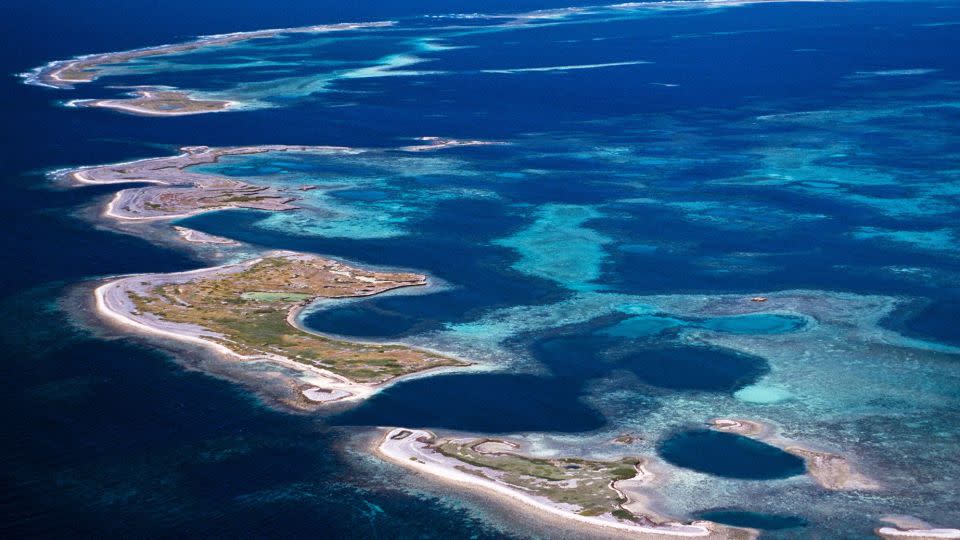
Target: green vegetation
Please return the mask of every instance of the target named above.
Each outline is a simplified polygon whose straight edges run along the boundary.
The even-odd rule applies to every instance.
[[[241,298],[245,300],[249,300],[267,302],[276,302],[280,301],[285,302],[298,302],[311,299],[312,295],[303,293],[271,292],[245,292],[241,294]]]
[[[465,365],[461,361],[400,345],[380,345],[356,343],[322,337],[294,328],[287,320],[290,310],[313,298],[367,295],[398,287],[424,284],[424,277],[413,274],[368,272],[316,257],[291,256],[266,258],[239,271],[209,274],[184,283],[170,283],[153,287],[147,295],[134,295],[132,299],[138,312],[152,314],[166,321],[197,325],[219,334],[220,338],[210,338],[243,355],[275,354],[303,363],[323,368],[357,382],[378,383],[399,376],[441,366]]]
[[[198,112],[213,112],[226,109],[228,105],[226,101],[194,99],[182,92],[172,91],[143,92],[139,97],[127,100],[106,100],[106,103],[128,104],[148,111],[159,112],[193,113]]]
[[[222,203],[245,203],[261,201],[269,197],[257,196],[228,196],[217,200]]]
[[[466,442],[458,441],[446,441],[434,446],[435,450],[444,455],[483,469],[483,475],[514,487],[528,493],[546,498],[554,502],[574,505],[580,508],[580,515],[591,516],[611,514],[620,519],[629,520],[637,519],[633,514],[620,506],[627,501],[613,487],[611,483],[636,477],[641,460],[634,458],[628,458],[607,462],[573,458],[548,459],[528,457],[509,451],[487,451],[481,448],[485,445],[508,448],[505,443],[488,439],[481,439]],[[481,472],[464,466],[461,470],[475,474]]]

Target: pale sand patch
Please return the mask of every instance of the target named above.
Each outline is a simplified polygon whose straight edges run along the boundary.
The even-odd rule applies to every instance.
[[[186,242],[205,244],[228,245],[240,245],[240,243],[231,239],[205,233],[192,229],[180,226],[174,226],[173,228]]]
[[[908,538],[912,540],[931,540],[954,539],[960,539],[960,529],[946,528],[916,529],[903,530],[898,528],[888,527],[881,527],[875,530],[877,535],[886,540],[904,538]]]

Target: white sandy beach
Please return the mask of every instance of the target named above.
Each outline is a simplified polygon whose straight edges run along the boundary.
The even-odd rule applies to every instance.
[[[166,322],[137,313],[128,295],[133,290],[144,287],[139,283],[160,278],[166,280],[195,277],[224,271],[225,267],[215,267],[165,275],[133,275],[111,281],[96,288],[94,292],[97,312],[106,319],[127,328],[144,333],[202,346],[224,357],[242,361],[269,361],[302,373],[301,380],[316,386],[315,391],[305,397],[319,402],[364,400],[380,389],[378,385],[357,383],[318,367],[297,362],[281,356],[268,354],[252,356],[241,355],[213,340],[217,335],[202,328],[181,324]],[[261,259],[246,262],[242,266],[254,264]]]
[[[388,430],[376,447],[377,453],[392,462],[451,483],[479,488],[484,492],[503,497],[514,503],[570,521],[573,525],[593,527],[634,533],[648,537],[664,536],[679,537],[707,537],[717,533],[708,527],[706,521],[690,524],[668,523],[658,526],[644,526],[618,520],[610,516],[583,516],[543,498],[531,496],[505,484],[465,472],[456,468],[464,463],[429,450],[427,443],[417,441],[421,438],[434,439],[433,434],[420,430],[405,430],[400,428]],[[396,438],[404,432],[410,432],[406,437]]]

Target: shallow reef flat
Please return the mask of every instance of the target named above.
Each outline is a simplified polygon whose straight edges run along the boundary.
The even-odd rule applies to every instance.
[[[278,252],[241,263],[182,273],[131,276],[110,282],[97,289],[97,306],[100,313],[109,319],[140,330],[178,340],[202,344],[232,358],[243,360],[269,360],[300,371],[304,395],[311,402],[337,401],[367,397],[385,383],[406,375],[443,367],[466,366],[466,362],[439,354],[402,345],[361,343],[332,339],[303,330],[296,323],[296,313],[307,303],[318,298],[338,298],[366,296],[401,287],[424,286],[427,278],[420,274],[369,271],[315,256],[285,252]]]

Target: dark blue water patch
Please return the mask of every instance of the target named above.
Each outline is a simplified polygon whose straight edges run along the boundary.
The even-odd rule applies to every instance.
[[[659,456],[674,465],[721,477],[757,480],[781,479],[803,474],[805,470],[804,460],[770,445],[739,435],[703,429],[695,429],[677,433],[659,444],[657,450]]]
[[[486,310],[520,304],[541,304],[559,300],[566,293],[550,281],[532,278],[509,268],[517,257],[514,251],[490,244],[491,239],[507,235],[523,223],[498,201],[463,200],[442,202],[428,218],[411,224],[410,228],[419,232],[400,238],[361,240],[292,235],[257,227],[257,222],[270,214],[250,211],[213,212],[192,217],[179,223],[191,228],[267,247],[318,253],[378,265],[402,267],[427,272],[451,284],[451,288],[437,293],[411,296],[382,296],[312,313],[305,317],[304,324],[315,330],[348,336],[392,338],[438,328],[444,324],[469,320]],[[379,318],[369,325],[366,316]]]
[[[405,313],[405,304],[401,298],[394,306],[382,301],[368,301],[348,304],[341,307],[333,307],[308,314],[304,319],[304,324],[311,329],[327,333],[353,337],[380,338],[401,336],[431,329],[437,325],[434,321],[427,321]]]
[[[635,243],[633,244],[623,244],[618,246],[617,249],[628,253],[645,254],[650,254],[658,250],[658,246],[654,244],[647,244]]]
[[[643,382],[654,387],[671,390],[690,390],[714,392],[733,392],[756,382],[769,372],[769,366],[764,358],[705,347],[681,346],[668,346],[660,348],[647,348],[626,352],[618,352],[616,366],[631,371]]]
[[[807,521],[802,517],[793,515],[771,514],[735,509],[714,509],[698,512],[695,516],[696,518],[733,526],[751,528],[763,530],[779,530],[803,527],[807,525]]]
[[[182,488],[193,496],[211,500],[218,500],[238,494],[249,494],[272,489],[283,488],[304,478],[303,463],[308,463],[313,459],[312,452],[303,447],[291,445],[278,445],[247,449],[243,452],[222,452],[226,455],[217,455],[216,451],[211,451],[199,459],[185,464],[178,472],[182,479]]]
[[[460,75],[431,90],[437,112],[461,120],[465,111],[501,124],[503,129],[532,131],[547,123],[545,117],[551,114],[550,123],[613,117],[653,111],[671,111],[698,106],[721,107],[756,102],[747,96],[762,95],[770,99],[799,95],[825,99],[849,99],[849,87],[842,96],[824,81],[839,81],[867,65],[917,61],[911,42],[917,38],[924,55],[942,65],[952,65],[944,46],[917,28],[895,38],[882,28],[891,23],[903,29],[908,24],[896,20],[889,7],[867,15],[854,6],[832,6],[796,9],[771,5],[700,16],[685,14],[681,17],[663,16],[625,23],[561,25],[511,33],[508,41],[500,34],[480,34],[457,39],[457,43],[474,46],[444,53],[431,67],[456,71],[468,66],[518,65],[517,51],[543,65],[566,65],[578,58],[589,63],[617,57],[637,46],[637,36],[641,36],[642,53],[631,55],[635,59],[652,60],[652,64],[607,70],[587,70],[564,73],[562,79],[555,73],[526,73],[510,75]],[[373,91],[373,97],[389,95],[389,103],[418,107],[415,96],[423,94],[423,81],[394,77],[381,80],[350,80],[340,87]],[[816,44],[821,51],[856,50],[857,54],[824,62],[823,54],[801,54],[794,51]],[[884,44],[875,50],[865,51],[862,45],[867,36]],[[660,81],[680,84],[668,91],[648,84]],[[843,25],[822,25],[822,17],[843,18]],[[627,46],[617,39],[619,31],[633,38]],[[723,27],[742,34],[710,35]],[[491,102],[488,95],[510,95],[511,99]],[[789,32],[781,31],[788,12],[791,20]],[[553,88],[549,99],[543,99],[543,87]],[[590,41],[599,34],[611,39]],[[580,39],[574,46],[563,43],[572,39]],[[575,46],[571,55],[562,53]]]
[[[769,372],[769,364],[762,358],[713,348],[676,345],[650,344],[643,342],[625,342],[621,339],[600,333],[593,333],[588,331],[536,340],[530,347],[534,357],[558,376],[577,378],[581,380],[606,376],[616,371],[630,371],[644,384],[661,389],[683,391],[727,392],[731,393],[756,382]]]
[[[540,362],[549,368],[551,372],[557,376],[574,378],[582,380],[605,376],[616,368],[606,354],[614,341],[605,336],[592,335],[588,333],[577,333],[572,335],[565,335],[549,337],[532,342],[530,349],[534,357]]]
[[[899,309],[880,322],[882,325],[893,330],[916,338],[930,340],[952,345],[960,346],[960,329],[956,323],[960,318],[960,299],[955,296],[946,296],[933,301],[928,301]]]
[[[591,431],[602,427],[606,422],[598,412],[580,401],[581,393],[580,382],[571,379],[525,375],[489,374],[461,374],[437,376],[401,382],[382,391],[355,408],[330,419],[333,425],[396,426],[427,428],[443,428],[485,433],[499,433],[537,431],[570,433]]]
[[[6,233],[0,236],[0,247],[9,263],[0,274],[0,297],[50,281],[61,280],[76,280],[99,275],[157,271],[164,272],[184,270],[198,266],[198,262],[183,254],[163,250],[143,239],[98,228],[83,219],[71,215],[81,205],[90,201],[92,197],[110,192],[105,188],[60,191],[15,189],[11,186],[8,190],[8,197],[2,208],[10,218]]]
[[[741,199],[795,213],[842,216],[842,219],[825,219],[781,224],[767,229],[744,225],[743,231],[725,231],[710,224],[688,220],[678,211],[652,205],[624,209],[624,213],[592,221],[592,227],[624,244],[655,244],[663,248],[651,252],[610,250],[604,277],[605,284],[613,290],[637,294],[645,294],[724,290],[749,292],[796,288],[877,293],[938,295],[933,285],[900,279],[887,273],[874,272],[868,277],[842,268],[866,269],[899,266],[909,267],[926,266],[954,271],[960,267],[956,262],[935,254],[926,254],[906,247],[886,246],[882,249],[851,237],[852,227],[869,224],[888,223],[887,219],[868,208],[781,189],[724,189],[722,194],[713,191],[709,196],[721,196],[721,201],[735,194]],[[891,228],[898,229],[904,226],[890,223]]]
[[[0,341],[8,373],[0,382],[0,402],[5,433],[0,442],[0,458],[4,464],[5,498],[0,504],[6,537],[54,538],[70,532],[87,538],[114,535],[144,538],[161,538],[189,534],[263,538],[307,534],[318,529],[339,536],[418,538],[439,534],[454,536],[467,533],[486,538],[502,538],[465,513],[442,506],[440,501],[361,485],[365,477],[335,451],[344,441],[339,433],[319,428],[314,419],[266,409],[240,387],[194,372],[187,372],[151,348],[133,345],[126,340],[94,340],[77,331],[59,312],[45,309],[59,298],[59,289],[45,288],[0,303]],[[368,510],[371,504],[382,511],[373,519]]]

